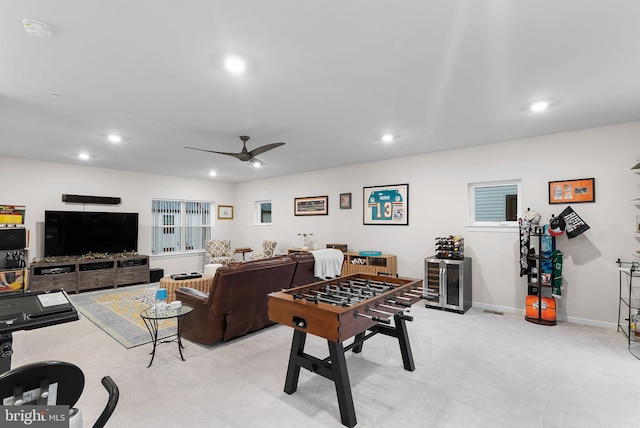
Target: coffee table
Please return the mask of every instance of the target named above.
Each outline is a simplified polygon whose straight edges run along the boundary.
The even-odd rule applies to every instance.
[[[175,290],[180,287],[187,287],[196,289],[205,293],[209,293],[214,276],[205,274],[198,278],[179,280],[172,279],[171,276],[167,276],[160,279],[160,284],[159,288],[165,288],[167,291],[167,302],[175,301]]]
[[[156,349],[158,343],[166,343],[177,342],[181,360],[185,361],[182,351],[183,347],[181,340],[182,331],[187,321],[188,315],[194,310],[191,306],[183,304],[179,309],[167,309],[163,311],[158,311],[154,308],[150,308],[143,310],[140,314],[151,336],[153,347],[151,354],[151,360],[148,367],[152,365],[155,355]],[[172,319],[176,318],[178,322],[176,334],[165,337],[160,340],[158,339],[159,323],[162,320]],[[174,339],[167,339],[176,336]],[[183,320],[180,322],[180,317]]]

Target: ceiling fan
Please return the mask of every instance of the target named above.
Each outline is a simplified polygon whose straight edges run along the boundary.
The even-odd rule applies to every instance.
[[[251,138],[248,136],[238,136],[243,142],[243,146],[242,150],[238,153],[223,152],[203,149],[191,147],[185,147],[185,148],[207,152],[231,156],[236,158],[243,162],[250,161],[256,166],[262,165],[262,162],[254,156],[256,156],[285,144],[284,142],[279,142],[265,145],[254,149],[249,152],[246,147],[246,142]]]

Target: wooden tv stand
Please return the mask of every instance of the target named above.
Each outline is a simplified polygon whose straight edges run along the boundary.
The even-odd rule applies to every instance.
[[[141,283],[149,283],[149,257],[142,255],[126,256],[101,259],[35,263],[31,263],[29,268],[28,289],[34,291],[39,291],[55,289],[63,289],[68,292],[77,293],[81,291],[110,287],[115,288],[119,286]]]

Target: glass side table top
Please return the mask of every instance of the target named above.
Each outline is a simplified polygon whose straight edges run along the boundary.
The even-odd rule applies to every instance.
[[[167,319],[171,318],[180,317],[188,314],[194,310],[191,306],[183,304],[180,308],[176,309],[172,309],[168,307],[162,311],[158,311],[154,308],[149,308],[142,311],[140,315],[143,319],[156,320]]]

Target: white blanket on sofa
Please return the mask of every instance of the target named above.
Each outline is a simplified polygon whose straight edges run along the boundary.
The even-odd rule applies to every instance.
[[[314,276],[321,279],[338,277],[341,272],[344,256],[341,250],[333,249],[321,249],[317,250],[311,251],[314,257]]]

